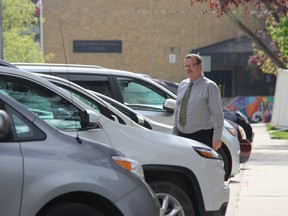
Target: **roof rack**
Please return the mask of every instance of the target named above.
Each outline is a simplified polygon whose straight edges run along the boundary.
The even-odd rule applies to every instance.
[[[0,66],[4,66],[14,68],[18,68],[16,66],[8,62],[1,59],[0,60]]]
[[[63,67],[67,66],[68,67],[77,67],[94,68],[106,68],[101,66],[96,65],[92,65],[76,64],[68,64],[52,63],[12,63],[13,65],[18,66],[27,66],[31,65],[38,66],[42,66],[57,67],[61,67],[59,66]]]

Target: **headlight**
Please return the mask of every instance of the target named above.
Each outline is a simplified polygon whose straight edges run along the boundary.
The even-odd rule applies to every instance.
[[[134,160],[119,156],[112,156],[112,158],[119,166],[128,171],[132,173],[133,173],[139,177],[144,180],[144,174],[143,169],[140,163],[139,163],[135,161]]]
[[[228,131],[231,135],[236,136],[237,136],[237,131],[236,130],[229,122],[225,121],[224,122],[224,126]]]
[[[215,159],[222,160],[222,158],[217,152],[210,148],[198,147],[193,147],[193,148],[200,156],[211,159]]]

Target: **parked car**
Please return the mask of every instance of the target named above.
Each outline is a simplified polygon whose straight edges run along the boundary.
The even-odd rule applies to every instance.
[[[43,73],[61,77],[69,80],[83,87],[103,94],[113,98],[118,101],[141,113],[151,119],[155,121],[170,125],[174,124],[172,119],[175,103],[176,105],[176,95],[151,79],[145,76],[130,72],[105,68],[98,68],[88,67],[84,65],[82,66],[77,66],[72,64],[66,65],[53,64],[21,63],[12,63],[16,66],[21,69],[37,73]]]
[[[160,124],[140,114],[123,104],[115,100],[100,93],[96,92],[90,90],[90,92],[101,98],[112,105],[113,106],[118,109],[130,118],[131,120],[136,119],[135,122],[140,124],[149,129],[155,130],[171,134],[172,132],[172,126],[167,125],[163,124]],[[222,140],[225,143],[233,143],[233,145],[238,146],[238,141],[234,138],[237,136],[236,134],[240,133],[240,128],[238,128],[231,124],[230,126],[230,121],[225,121],[224,124],[224,128]],[[243,142],[239,144],[241,144],[246,146],[242,146],[240,145],[240,160],[244,161],[247,156],[248,147],[245,141],[241,141]],[[228,166],[227,166],[226,168],[225,166],[225,179],[227,180],[231,177],[237,173],[237,166],[236,166],[235,170],[228,170],[233,168]],[[224,164],[232,163],[231,162],[232,158],[226,158],[224,155],[223,161],[224,159]],[[237,150],[235,152],[236,158],[239,153],[239,152],[238,148],[234,148]],[[241,136],[242,135],[238,135],[238,139],[240,142],[239,136]],[[140,119],[144,119],[144,121],[138,120]],[[143,123],[138,123],[140,122],[145,122]],[[234,163],[237,164],[237,162]]]
[[[225,180],[227,180],[235,175],[239,172],[239,165],[237,168],[237,164],[241,161],[238,161],[238,156],[241,149],[238,148],[239,144],[236,138],[235,139],[237,132],[237,128],[231,125],[226,121],[224,123],[224,129],[222,139],[223,143],[227,143],[229,150],[232,149],[230,154],[226,157],[226,154],[222,154],[224,153],[219,151],[217,152],[224,156],[223,157],[225,173]],[[89,91],[98,96],[122,112],[129,116],[131,120],[136,119],[147,119],[144,122],[143,126],[146,127],[150,127],[150,125],[153,125],[151,129],[171,134],[172,132],[172,126],[167,125],[163,124],[156,124],[151,123],[151,121],[155,122],[155,121],[148,119],[125,105],[111,98],[99,93],[93,91]],[[236,166],[229,165],[227,165],[232,163]],[[134,118],[137,114],[138,118]],[[231,145],[236,147],[230,147],[230,143]],[[233,161],[235,156],[235,161]],[[232,154],[233,154],[235,155],[233,157]]]
[[[246,163],[248,161],[251,154],[252,148],[251,142],[247,139],[246,134],[243,128],[239,125],[234,122],[227,120],[237,131],[238,137],[238,139],[240,143],[240,163]]]
[[[231,110],[225,108],[224,110],[223,108],[224,116],[225,118],[230,120],[239,125],[243,128],[246,134],[247,140],[251,143],[253,142],[254,134],[253,129],[249,121],[245,115],[239,111],[235,111]]]
[[[146,181],[151,187],[155,193],[161,205],[161,210],[162,214],[180,215],[205,215],[209,214],[224,215],[226,210],[229,198],[229,188],[224,181],[224,175],[223,162],[219,154],[212,149],[196,141],[137,127],[126,126],[110,119],[99,113],[75,97],[70,93],[58,87],[52,83],[32,73],[25,71],[2,67],[0,70],[0,82],[1,90],[7,94],[20,102],[35,113],[46,122],[58,129],[75,136],[76,140],[82,139],[96,140],[119,150],[126,156],[132,159],[139,161],[143,167]]]
[[[229,153],[226,154],[223,149],[219,149],[218,152],[221,155],[224,162],[225,176],[225,180],[228,180],[229,177],[232,177],[239,172],[240,167],[235,165],[239,164],[239,156],[240,148],[239,143],[236,137],[236,129],[231,125],[225,121],[223,135],[222,139],[224,143],[227,143]],[[80,99],[85,103],[93,108],[97,107],[100,99],[94,95],[95,91],[91,96],[91,90],[85,89],[78,85],[67,80],[57,77],[38,73],[38,75],[42,77],[64,89],[68,90],[69,92],[73,92],[73,95]],[[127,115],[121,115],[124,113],[130,112],[129,110],[124,112],[120,114],[108,104],[106,105],[110,112],[105,112],[104,113],[102,109],[102,114],[108,113],[113,113],[114,116],[118,118],[116,119],[121,123],[135,127],[139,126],[132,121]],[[170,134],[172,133],[172,126],[168,126],[158,123],[156,128],[154,123],[154,128]],[[123,105],[121,110],[124,110],[125,105]],[[234,167],[228,164],[235,164]],[[112,115],[110,114],[105,117],[108,117]],[[139,114],[137,119],[140,119]],[[99,107],[97,110],[100,111]],[[86,92],[90,91],[90,93]]]
[[[155,79],[155,77],[153,80],[161,85],[166,88],[173,92],[175,94],[177,94],[178,86],[179,88],[179,83],[176,83],[171,81],[159,79]]]
[[[0,211],[3,216],[13,216],[17,215],[26,216],[65,216],[70,215],[93,216],[131,216],[140,215],[144,216],[151,215],[160,216],[160,207],[157,199],[150,188],[143,179],[143,171],[140,164],[130,159],[126,158],[118,151],[100,143],[92,142],[81,138],[77,139],[73,136],[64,133],[50,126],[20,104],[6,95],[1,84],[0,103],[0,169],[1,173],[0,184]]]
[[[104,94],[122,103],[153,120],[159,122],[170,125],[173,125],[173,114],[176,103],[176,95],[147,76],[130,72],[103,68],[97,68],[82,66],[82,67],[73,65],[45,64],[14,63],[17,67],[31,72],[48,74],[61,77],[67,79],[80,85],[85,88]],[[225,128],[222,138],[224,146],[217,151],[223,157],[225,168],[225,179],[234,176],[240,172],[239,158],[240,150],[240,145],[236,135],[235,130],[229,123],[224,124],[230,127],[230,131]]]
[[[68,91],[83,102],[95,109],[102,114],[109,118],[113,120],[117,120],[119,123],[127,125],[134,127],[138,127],[140,126],[148,129],[171,134],[172,132],[172,126],[160,123],[152,120],[123,104],[103,94],[86,89],[74,83],[62,78],[45,74],[36,73],[36,74],[58,86]],[[97,108],[101,106],[103,108]]]

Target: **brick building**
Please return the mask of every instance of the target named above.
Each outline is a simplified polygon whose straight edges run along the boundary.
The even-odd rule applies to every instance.
[[[201,54],[201,49],[208,46],[243,36],[242,31],[226,16],[219,18],[214,14],[207,14],[203,15],[202,11],[208,5],[199,3],[191,6],[189,0],[185,1],[175,0],[171,1],[163,0],[89,0],[82,1],[76,0],[70,0],[62,1],[51,0],[43,2],[43,17],[45,21],[43,25],[43,44],[45,53],[55,53],[53,63],[71,63],[100,65],[105,67],[131,71],[146,74],[153,77],[178,82],[186,77],[183,68],[183,57],[193,50],[198,50]],[[212,58],[211,75],[225,70],[231,78],[225,86],[231,88],[221,96],[230,97],[240,94],[253,94],[249,92],[238,92],[237,76],[241,73],[245,76],[249,76],[246,61],[241,64],[242,70],[237,72],[233,65],[228,69],[223,61],[220,65]],[[240,9],[236,15],[253,30],[261,28],[259,21],[252,16],[243,14]],[[260,81],[266,83],[265,75],[261,74]],[[223,85],[222,81],[218,79],[219,85]]]

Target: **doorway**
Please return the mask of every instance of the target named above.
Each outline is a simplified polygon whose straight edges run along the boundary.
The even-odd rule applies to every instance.
[[[232,71],[212,71],[210,72],[205,72],[205,77],[206,77],[212,80],[218,85],[221,95],[222,98],[228,98],[232,97]]]

